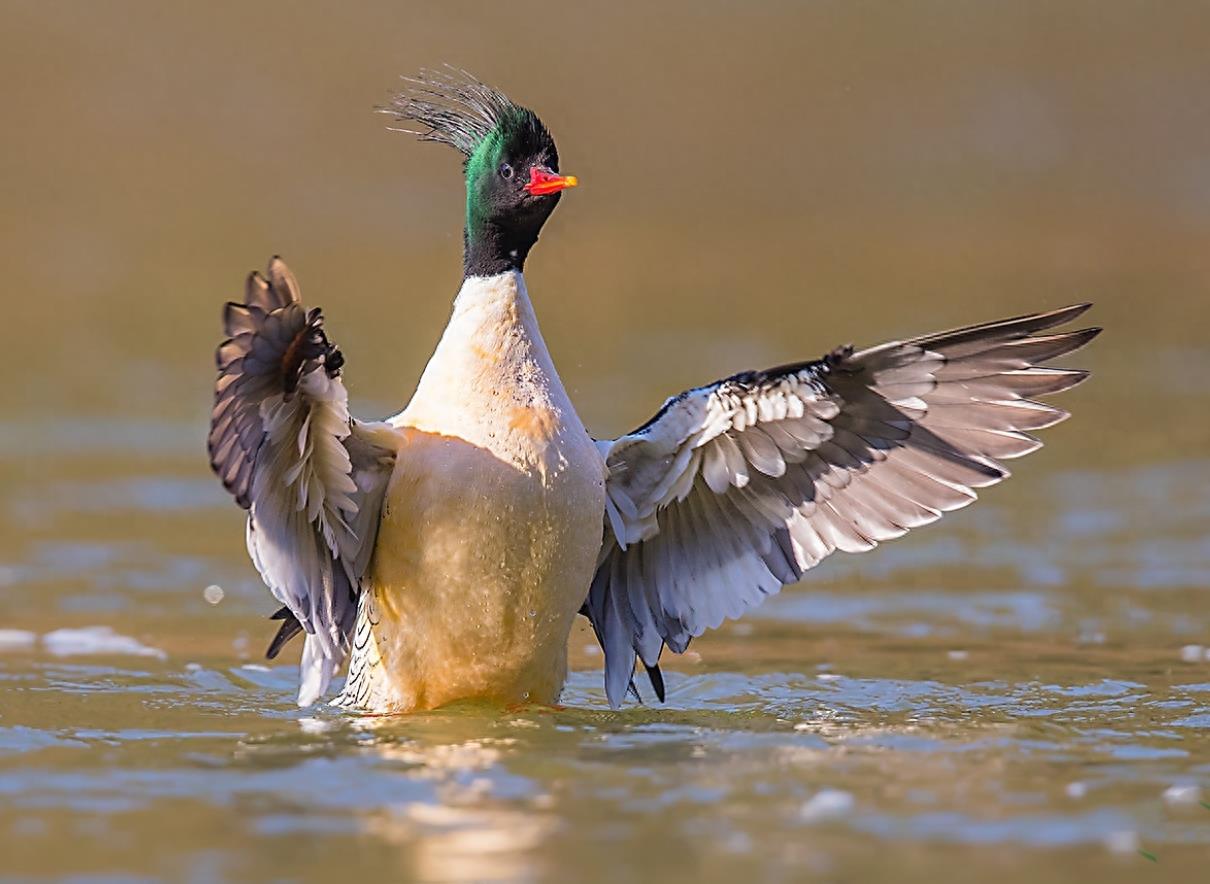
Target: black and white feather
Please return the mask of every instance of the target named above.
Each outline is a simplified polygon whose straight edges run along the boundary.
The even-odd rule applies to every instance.
[[[422,70],[416,77],[404,78],[408,88],[392,97],[390,105],[380,110],[400,120],[418,123],[422,128],[418,130],[401,129],[395,130],[417,135],[422,141],[433,141],[450,145],[469,158],[480,144],[495,130],[507,127],[515,136],[536,143],[554,142],[551,136],[535,113],[516,104],[505,95],[463,70],[450,67],[443,71]]]
[[[286,621],[270,649],[270,657],[300,628],[306,633],[298,704],[307,706],[321,696],[347,652],[359,594],[376,538],[382,499],[395,460],[394,449],[375,442],[375,435],[390,428],[352,421],[340,372],[344,358],[326,336],[320,311],[303,308],[297,284],[284,262],[274,257],[265,274],[249,275],[244,303],[227,303],[223,323],[228,336],[216,353],[218,372],[208,445],[211,465],[242,508],[248,509],[247,543],[250,556],[268,587],[285,608],[274,616]]]
[[[1087,344],[1100,329],[1037,334],[1077,318],[1089,305],[1078,306],[892,343],[857,352],[845,347],[818,361],[739,375],[674,397],[643,427],[614,441],[599,443],[609,468],[605,538],[585,608],[605,652],[607,695],[616,708],[630,685],[637,653],[661,694],[657,664],[664,645],[682,653],[691,639],[760,603],[835,551],[862,552],[975,501],[977,490],[1009,476],[1001,461],[1029,454],[1042,444],[1029,432],[1057,424],[1069,414],[1034,399],[1076,386],[1088,372],[1041,365]]]

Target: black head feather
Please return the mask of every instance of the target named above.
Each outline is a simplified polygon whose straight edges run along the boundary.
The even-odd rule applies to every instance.
[[[460,69],[448,67],[445,71],[422,70],[415,78],[404,78],[409,88],[394,96],[389,106],[381,111],[395,116],[397,120],[417,122],[423,128],[419,130],[405,129],[397,130],[417,135],[421,140],[448,144],[469,158],[481,142],[494,130],[504,124],[509,128],[531,129],[534,138],[551,138],[537,116],[527,109],[515,104],[507,96]]]

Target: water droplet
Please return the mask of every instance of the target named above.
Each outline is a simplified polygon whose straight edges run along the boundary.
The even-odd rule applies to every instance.
[[[537,614],[536,610],[530,609],[528,613],[529,618],[534,618],[538,615]]]
[[[530,693],[529,691],[525,691],[522,695],[522,700],[523,700],[527,701],[530,697]]]
[[[0,629],[0,651],[31,648],[37,643],[37,635],[30,631],[11,629]]]
[[[203,591],[203,597],[206,602],[212,605],[218,605],[223,599],[225,594],[223,588],[213,584],[206,587]]]

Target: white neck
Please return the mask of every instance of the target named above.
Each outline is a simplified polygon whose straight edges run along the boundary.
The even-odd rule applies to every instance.
[[[458,436],[490,448],[497,447],[496,440],[517,430],[518,414],[546,414],[578,423],[540,332],[521,272],[509,271],[494,276],[466,278],[454,303],[451,318],[409,404],[396,422],[431,431]]]

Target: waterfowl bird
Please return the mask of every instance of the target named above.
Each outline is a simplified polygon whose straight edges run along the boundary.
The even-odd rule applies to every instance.
[[[406,409],[384,422],[359,421],[348,414],[343,355],[328,338],[319,308],[305,309],[296,281],[280,258],[248,278],[243,302],[226,304],[209,444],[211,465],[247,515],[246,540],[251,559],[282,607],[273,617],[284,620],[267,653],[271,659],[293,635],[304,632],[298,704],[317,702],[346,656],[349,671],[336,705],[377,712],[423,710],[468,697],[508,704],[556,702],[566,677],[568,637],[577,613],[587,616],[603,649],[607,700],[616,709],[635,687],[636,657],[662,701],[661,653],[685,651],[692,639],[753,607],[837,550],[862,552],[974,501],[977,490],[1009,476],[1001,462],[1039,448],[1032,431],[1056,424],[1069,414],[1036,399],[1075,387],[1088,373],[1045,364],[1088,343],[1100,330],[1054,331],[1085,312],[1085,304],[865,348],[840,347],[820,359],[738,374],[673,396],[643,426],[615,440],[593,440],[568,397],[541,336],[522,270],[544,224],[575,177],[562,175],[554,140],[537,115],[467,74],[424,73],[388,108],[425,140],[449,144],[464,156],[466,195],[464,277],[449,322]]]

